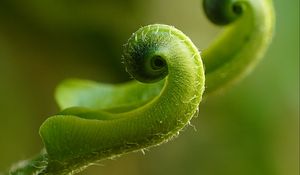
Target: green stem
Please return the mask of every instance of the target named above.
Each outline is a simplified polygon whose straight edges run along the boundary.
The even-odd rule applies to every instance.
[[[202,51],[203,62],[205,66],[206,88],[204,97],[214,92],[218,92],[240,80],[251,71],[263,56],[272,39],[274,27],[274,12],[272,0],[203,0],[204,10],[207,16],[214,24],[221,25],[226,25],[223,33],[206,49]],[[65,81],[58,86],[56,93],[56,99],[62,110],[74,106],[79,106],[96,109],[109,110],[113,109],[113,111],[117,109],[121,111],[129,110],[147,102],[159,94],[163,83],[160,86],[155,84],[142,84],[135,81],[114,86],[85,80],[71,79]],[[122,95],[127,90],[136,92],[135,96],[129,98]],[[116,96],[111,101],[111,96]]]
[[[129,40],[124,49],[124,60],[127,71],[136,79],[144,83],[157,82],[149,86],[142,84],[129,84],[120,88],[125,99],[138,95],[140,92],[132,91],[137,87],[141,87],[161,90],[159,95],[138,105],[138,108],[128,108],[122,110],[113,108],[103,111],[97,109],[81,107],[74,107],[66,109],[57,115],[49,118],[44,122],[40,129],[40,134],[43,140],[47,153],[41,161],[46,160],[47,164],[39,174],[55,175],[60,174],[75,174],[91,164],[106,158],[111,157],[157,145],[167,141],[176,136],[181,129],[187,124],[197,111],[204,88],[204,71],[199,52],[188,37],[178,30],[170,26],[157,24],[144,27],[138,30]],[[14,172],[33,172],[32,166],[26,166]],[[109,99],[115,102],[122,101],[118,96],[113,96]],[[165,80],[159,81],[164,78],[165,76]]]
[[[203,50],[202,56],[205,67],[206,85],[206,93],[208,94],[224,88],[248,74],[263,56],[266,50],[269,45],[273,35],[274,17],[274,12],[272,0],[204,0],[203,5],[208,18],[217,25],[227,25],[226,29],[208,49]]]
[[[204,72],[200,56],[198,51],[188,37],[178,30],[172,27],[165,25],[150,25],[140,29],[129,39],[128,43],[125,47],[124,60],[127,71],[136,79],[142,82],[150,82],[157,81],[167,76],[164,82],[164,86],[159,95],[142,106],[138,108],[128,111],[119,113],[114,113],[77,107],[72,108],[64,111],[58,115],[48,118],[41,127],[40,132],[48,154],[48,165],[42,174],[67,174],[71,170],[75,172],[80,171],[90,164],[103,159],[114,156],[156,145],[166,141],[175,136],[186,125],[196,112],[198,108],[204,88]],[[123,96],[134,96],[136,93],[128,94],[128,93]]]
[[[123,61],[129,74],[137,80],[117,85],[104,84],[86,80],[67,80],[57,87],[56,100],[63,111],[58,114],[47,119],[40,128],[40,133],[45,146],[45,152],[32,160],[26,161],[12,169],[9,174],[17,175],[48,174],[46,175],[74,174],[81,171],[88,166],[100,160],[157,145],[167,141],[174,137],[191,119],[196,114],[204,88],[204,76],[206,80],[206,95],[228,86],[250,71],[262,56],[270,42],[273,32],[274,18],[272,0],[204,0],[203,4],[206,15],[215,24],[227,26],[221,36],[207,49],[203,51],[203,61],[206,69],[205,76],[201,59],[198,51],[189,38],[173,27],[159,24],[143,27],[133,34],[124,48],[124,56]]]

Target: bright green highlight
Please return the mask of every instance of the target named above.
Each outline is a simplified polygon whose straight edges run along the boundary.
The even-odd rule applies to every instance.
[[[47,119],[40,128],[40,133],[46,149],[35,158],[19,165],[12,169],[10,174],[22,174],[26,175],[37,174],[57,175],[62,174],[76,174],[90,165],[98,161],[160,144],[169,140],[178,134],[181,129],[188,124],[191,119],[196,113],[205,87],[206,95],[228,86],[249,72],[262,57],[272,38],[274,21],[272,0],[204,0],[203,4],[206,15],[214,23],[218,25],[226,25],[225,30],[221,35],[208,49],[204,50],[202,54],[204,66],[203,66],[199,52],[190,39],[180,31],[170,26],[159,24],[143,27],[133,34],[124,47],[123,61],[128,73],[136,80],[121,84],[115,85],[99,83],[87,80],[72,79],[62,82],[57,88],[55,97],[62,111],[58,114]]]

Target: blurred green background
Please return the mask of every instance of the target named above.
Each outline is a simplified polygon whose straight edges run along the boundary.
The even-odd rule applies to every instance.
[[[200,49],[206,48],[222,29],[213,25],[205,18],[199,0],[184,1],[178,0],[151,0],[147,1],[129,0],[88,0],[84,1],[74,0],[29,0],[25,1],[11,0],[0,0],[0,170],[4,170],[19,160],[28,158],[39,152],[42,146],[38,131],[40,125],[49,116],[58,112],[53,95],[56,85],[64,79],[72,77],[90,79],[103,82],[116,83],[126,81],[128,77],[121,63],[122,46],[133,32],[143,25],[158,23],[174,25],[188,35]],[[90,168],[80,174],[139,175],[163,175],[167,174],[178,175],[297,175],[299,170],[299,42],[299,0],[286,1],[274,0],[277,18],[275,38],[265,57],[252,74],[235,86],[222,94],[208,98],[201,104],[199,117],[191,120],[197,131],[190,127],[186,128],[177,139],[147,151],[145,155],[140,152],[129,154],[113,160],[108,160]]]

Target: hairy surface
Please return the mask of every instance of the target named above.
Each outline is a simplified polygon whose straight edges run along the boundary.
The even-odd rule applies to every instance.
[[[158,145],[171,139],[179,133],[189,122],[197,112],[205,86],[206,95],[228,86],[248,73],[262,57],[273,35],[274,18],[272,0],[204,0],[203,4],[206,15],[212,22],[218,25],[226,25],[225,30],[208,49],[203,50],[203,64],[198,50],[187,36],[172,26],[157,24],[142,27],[132,35],[124,47],[123,61],[127,71],[135,80],[130,82],[116,85],[106,84],[85,80],[74,79],[66,80],[58,86],[55,96],[62,112],[47,119],[40,128],[40,132],[45,148],[38,156],[30,160],[21,162],[12,167],[8,174],[15,175],[19,174],[26,175],[41,174],[54,175],[78,173],[90,165],[98,161],[131,152]]]

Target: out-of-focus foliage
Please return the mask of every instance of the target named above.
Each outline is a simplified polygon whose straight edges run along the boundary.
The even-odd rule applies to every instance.
[[[120,62],[122,46],[133,31],[141,26],[152,23],[164,23],[173,25],[185,32],[196,43],[200,49],[205,48],[220,30],[208,22],[201,9],[201,2],[195,0],[191,1],[168,0],[164,1],[152,0],[148,1],[122,0],[56,1],[48,1],[29,0],[25,1],[7,0],[0,0],[0,152],[0,170],[7,168],[16,161],[27,158],[38,152],[42,146],[38,131],[39,126],[50,115],[58,111],[53,98],[54,87],[62,80],[69,77],[76,77],[108,82],[119,82],[127,80],[127,76]],[[86,174],[117,174],[150,174],[167,174],[180,175],[184,174],[233,175],[296,175],[298,170],[299,72],[299,4],[298,0],[286,1],[274,0],[277,17],[276,34],[273,43],[264,60],[251,75],[229,91],[221,95],[208,98],[201,106],[200,116],[191,122],[197,129],[196,133],[192,127],[188,127],[182,136],[172,142],[146,152],[146,156],[141,153],[131,154],[112,161],[104,161],[102,165],[89,169]]]

